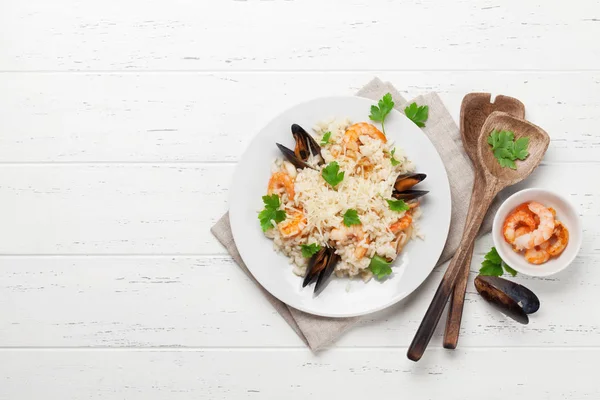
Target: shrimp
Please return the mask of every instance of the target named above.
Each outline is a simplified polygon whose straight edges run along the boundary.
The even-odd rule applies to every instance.
[[[552,256],[557,256],[561,254],[567,245],[569,240],[569,232],[567,228],[560,221],[556,221],[556,226],[554,230],[553,235],[549,242],[550,245],[547,251]],[[555,238],[557,240],[552,240]]]
[[[528,249],[525,253],[525,259],[530,263],[537,265],[542,264],[548,261],[550,257],[548,250],[549,245],[548,242],[544,242],[539,245]]]
[[[529,233],[534,229],[527,226],[519,226],[515,231],[515,239],[527,233]],[[518,253],[520,253],[520,250],[513,246],[513,250]]]
[[[527,250],[540,245],[551,237],[555,228],[555,218],[550,210],[538,202],[531,202],[529,205],[529,209],[540,218],[540,222],[536,229],[517,238],[514,242],[518,250]]]
[[[367,251],[367,248],[362,246],[360,242],[371,243],[368,237],[360,226],[354,225],[355,226],[347,227],[335,228],[331,230],[330,237],[331,239],[341,244],[348,242],[349,239],[353,239],[357,240],[356,249],[354,253],[355,258],[360,259],[364,257]]]
[[[374,139],[378,139],[385,143],[388,141],[384,134],[373,125],[365,122],[361,122],[352,125],[347,129],[344,135],[342,142],[345,148],[351,150],[355,152],[359,150],[360,136],[368,136]]]
[[[293,201],[295,196],[294,183],[291,177],[287,173],[283,172],[275,172],[271,177],[268,184],[268,194],[279,193],[283,189],[287,193],[289,200]]]
[[[404,216],[394,223],[390,225],[389,229],[390,229],[392,233],[396,234],[404,230],[410,226],[412,222],[412,217],[410,213],[406,213]]]
[[[530,228],[530,232],[534,230],[536,226],[533,218],[530,214],[523,210],[519,210],[514,212],[507,217],[504,223],[503,232],[504,237],[506,242],[513,244],[516,238],[516,229],[522,226],[526,226]]]
[[[302,210],[295,210],[290,212],[289,211],[285,220],[281,222],[277,225],[279,231],[282,236],[287,238],[299,235],[305,227],[307,223],[306,218]]]

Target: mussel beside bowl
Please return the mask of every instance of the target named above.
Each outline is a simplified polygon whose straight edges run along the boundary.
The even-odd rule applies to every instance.
[[[500,277],[479,275],[475,279],[475,286],[478,292],[482,297],[495,306],[503,313],[517,321],[524,324],[528,324],[529,320],[528,314],[536,313],[540,306],[540,302],[537,296],[529,289],[524,286]]]

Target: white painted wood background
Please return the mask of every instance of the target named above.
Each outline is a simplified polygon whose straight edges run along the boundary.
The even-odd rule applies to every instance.
[[[4,0],[0,2],[0,342],[0,399],[202,399],[342,397],[350,398],[473,399],[477,398],[600,399],[597,375],[600,354],[600,194],[600,1],[496,0],[433,1],[349,0],[185,0],[162,1]],[[444,270],[436,270],[416,294],[391,309],[369,316],[324,353],[312,355],[210,234],[209,228],[227,210],[227,191],[236,162],[255,131],[277,113],[298,102],[322,95],[352,94],[374,76],[393,82],[408,98],[431,91],[438,92],[457,120],[462,97],[473,90],[514,95],[526,104],[528,118],[548,130],[553,140],[543,164],[523,186],[539,186],[561,191],[579,207],[584,227],[583,251],[568,271],[547,279],[517,278],[539,294],[543,306],[528,326],[518,325],[487,306],[469,285],[458,351],[442,350],[439,330],[423,360],[415,365],[404,354]],[[492,242],[488,236],[477,243],[472,275]]]

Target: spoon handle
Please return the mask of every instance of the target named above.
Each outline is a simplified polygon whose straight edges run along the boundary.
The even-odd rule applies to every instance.
[[[417,361],[421,358],[433,334],[450,296],[460,272],[469,254],[484,217],[493,199],[498,191],[492,182],[485,190],[481,200],[474,210],[473,217],[467,224],[459,247],[449,266],[415,335],[411,344],[408,349],[407,356],[410,360]]]
[[[450,301],[447,320],[444,335],[443,344],[444,348],[451,349],[455,349],[458,341],[463,312],[465,295],[470,269],[473,250],[473,246],[470,247],[467,256],[456,281]],[[468,223],[473,217],[473,213],[483,194],[483,185],[477,183],[484,178],[476,170],[474,184],[466,220]]]
[[[467,255],[465,263],[462,267],[450,299],[448,314],[444,334],[443,343],[443,347],[447,349],[455,349],[457,346],[464,307],[464,302],[470,269],[471,262],[473,251],[473,247],[471,247]]]

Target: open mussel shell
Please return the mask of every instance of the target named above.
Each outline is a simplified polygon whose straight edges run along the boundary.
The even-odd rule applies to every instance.
[[[340,258],[339,255],[335,254],[335,249],[330,247],[324,247],[312,256],[308,263],[302,286],[304,287],[316,281],[314,292],[316,293],[320,292],[327,282]]]
[[[398,176],[395,182],[394,189],[399,192],[407,191],[417,184],[424,180],[426,178],[426,174],[422,173],[406,173]]]
[[[311,135],[306,132],[300,125],[296,124],[292,124],[291,130],[296,142],[294,152],[297,158],[303,161],[308,161],[311,154],[314,156],[321,156],[321,149],[317,142],[313,139]]]
[[[540,305],[538,297],[529,289],[519,284],[499,277],[478,275],[475,279],[475,286],[477,290],[485,299],[493,304],[508,316],[523,324],[528,324],[529,320],[528,315],[534,313],[539,309]]]
[[[425,195],[430,192],[429,191],[419,190],[414,190],[410,189],[408,190],[400,191],[394,190],[391,196],[395,198],[395,199],[408,201],[416,199]]]
[[[278,143],[276,143],[277,146],[282,153],[289,162],[293,164],[296,168],[304,169],[305,168],[314,168],[304,161],[296,157],[295,152],[290,149]]]

